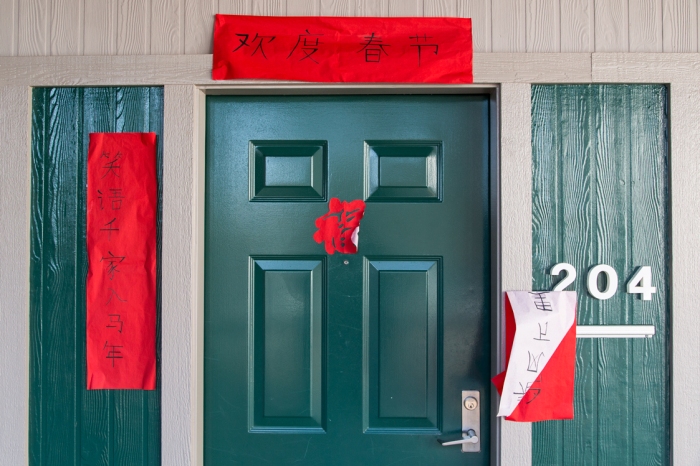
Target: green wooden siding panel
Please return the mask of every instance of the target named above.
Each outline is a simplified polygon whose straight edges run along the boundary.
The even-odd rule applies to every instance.
[[[31,286],[30,309],[30,443],[29,456],[31,465],[160,465],[160,391],[116,390],[86,390],[85,327],[85,279],[87,272],[85,242],[86,220],[86,162],[89,132],[155,131],[158,135],[158,176],[160,181],[162,169],[163,88],[36,88],[33,93],[32,133]],[[158,249],[160,247],[161,215],[158,211]],[[160,290],[160,249],[158,255],[158,290]],[[160,293],[158,293],[158,313],[160,317]],[[159,183],[159,210],[162,191]]]
[[[575,266],[579,276],[571,288],[579,293],[578,323],[582,325],[607,324],[654,324],[657,332],[652,339],[578,339],[577,346],[575,420],[536,423],[533,428],[533,465],[657,465],[670,463],[668,322],[669,312],[668,287],[669,271],[667,89],[660,85],[536,85],[532,92],[533,194],[533,289],[551,289],[555,280],[545,273],[557,262],[569,262]],[[591,266],[602,263],[612,266],[619,276],[618,292],[609,300],[598,301],[586,294],[585,277]],[[650,302],[626,293],[626,285],[638,266],[651,265],[656,292]]]

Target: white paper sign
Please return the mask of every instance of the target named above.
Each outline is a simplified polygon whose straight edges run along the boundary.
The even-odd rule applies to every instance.
[[[516,329],[500,402],[498,416],[509,416],[514,411],[525,394],[535,382],[564,338],[575,322],[576,293],[572,291],[542,292],[509,291],[507,295],[511,305],[516,323]]]

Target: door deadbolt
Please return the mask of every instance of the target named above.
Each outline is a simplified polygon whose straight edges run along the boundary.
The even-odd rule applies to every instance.
[[[467,396],[464,400],[464,407],[468,410],[473,410],[477,408],[478,406],[478,402],[476,398],[472,396]]]
[[[461,396],[462,432],[461,439],[447,441],[438,439],[438,442],[443,446],[461,445],[462,452],[481,452],[480,443],[480,395],[479,391],[475,391],[463,390]]]

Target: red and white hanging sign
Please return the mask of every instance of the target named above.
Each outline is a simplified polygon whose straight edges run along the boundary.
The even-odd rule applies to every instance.
[[[562,419],[573,419],[574,380],[576,347],[576,293],[572,291],[542,292],[511,291],[506,293],[506,370],[492,379],[501,397],[498,415],[512,421],[529,422]]]
[[[156,133],[90,133],[87,175],[87,249],[89,265],[86,284],[87,304],[87,389],[156,389],[156,219],[157,197],[156,162]]]
[[[214,35],[214,46],[212,78],[216,80],[233,79],[266,79],[322,82],[459,83],[472,83],[472,45],[471,18],[439,18],[315,17],[284,17],[216,15]]]

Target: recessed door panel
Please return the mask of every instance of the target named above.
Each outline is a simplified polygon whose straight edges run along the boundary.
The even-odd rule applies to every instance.
[[[288,141],[272,140],[270,141],[249,141],[249,166],[250,200],[255,201],[324,201],[326,196],[327,141]]]
[[[420,141],[407,140],[403,141],[365,141],[365,196],[369,202],[398,202],[402,201],[429,202],[440,201],[440,188],[442,177],[442,162],[441,153],[442,143],[438,141]]]
[[[323,430],[324,400],[324,343],[323,325],[324,315],[324,258],[251,258],[251,273],[252,357],[251,365],[254,376],[250,381],[250,397],[251,431],[284,431]]]

